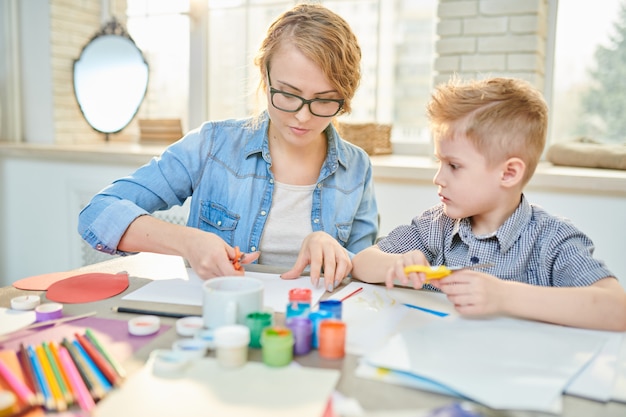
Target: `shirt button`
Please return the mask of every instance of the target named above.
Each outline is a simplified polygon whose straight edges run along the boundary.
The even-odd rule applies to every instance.
[[[103,249],[103,245],[101,244],[97,244],[96,247],[97,250],[101,250]]]
[[[263,216],[265,216],[267,213],[264,209],[260,214]]]
[[[273,181],[275,180],[271,179],[269,180],[270,184],[273,184],[275,182]]]
[[[475,256],[473,256],[470,258],[470,262],[473,264],[477,264],[479,262],[479,258]]]
[[[318,183],[317,186],[318,189],[321,189],[322,188],[322,184],[320,183]]]
[[[255,252],[257,250],[255,246],[252,246],[251,248],[251,252]]]
[[[317,223],[315,224],[319,223],[319,219],[317,217],[315,220],[314,218],[314,223]]]
[[[219,220],[217,223],[218,226],[221,226],[222,224],[221,220],[220,222]]]

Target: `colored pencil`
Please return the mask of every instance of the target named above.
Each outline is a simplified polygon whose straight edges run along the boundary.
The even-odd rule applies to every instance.
[[[90,341],[83,335],[76,333],[75,334],[76,339],[87,354],[109,382],[115,386],[119,386],[120,382],[119,377],[113,368],[105,358],[100,353]]]
[[[29,385],[35,394],[37,401],[37,405],[44,405],[44,398],[41,387],[37,379],[33,368],[23,343],[20,343],[20,348],[17,354],[22,368],[24,372],[27,385]]]
[[[355,295],[363,290],[363,287],[360,287],[345,296],[339,300],[342,302],[351,297],[354,295]]]
[[[32,345],[28,345],[27,350],[28,356],[34,371],[36,377],[43,394],[45,407],[49,410],[56,410],[56,402],[50,390],[50,388],[44,376],[42,366]]]
[[[48,343],[44,342],[42,344],[44,352],[49,363],[52,369],[53,374],[60,389],[62,396],[67,404],[72,404],[74,400],[71,392],[68,386],[60,368],[60,365],[57,360],[54,356],[52,352]]]
[[[56,403],[56,409],[59,411],[67,411],[67,404],[64,397],[58,382],[56,378],[52,369],[51,365],[48,360],[44,350],[43,345],[38,345],[35,347],[35,351],[40,362],[43,371],[43,375],[45,378],[50,388],[51,393]]]
[[[98,382],[103,388],[105,392],[108,392],[112,387],[111,383],[108,381],[101,371],[95,364],[88,355],[77,340],[72,341],[78,353],[83,359],[91,373],[94,375]]]
[[[37,399],[35,393],[19,378],[14,373],[4,362],[0,361],[0,376],[4,379],[11,389],[22,402],[27,405],[33,405],[37,404]]]
[[[94,408],[95,402],[79,372],[68,351],[64,346],[59,346],[57,351],[60,362],[68,377],[69,382],[75,395],[75,397],[81,409],[89,412]]]
[[[88,328],[84,331],[86,336],[94,345],[106,359],[109,363],[115,370],[119,377],[123,379],[126,377],[126,372],[104,348],[104,347],[96,337],[94,333]]]
[[[80,375],[88,389],[93,399],[96,400],[103,398],[106,392],[103,389],[98,383],[97,378],[88,371],[87,366],[83,359],[76,350],[74,346],[68,339],[64,338],[60,345],[66,348]]]
[[[67,373],[61,363],[59,358],[58,351],[59,347],[57,343],[51,341],[48,345],[50,351],[55,360],[60,372],[62,378],[68,391],[71,400],[67,400],[72,403],[75,401],[75,394],[69,382],[69,377]]]

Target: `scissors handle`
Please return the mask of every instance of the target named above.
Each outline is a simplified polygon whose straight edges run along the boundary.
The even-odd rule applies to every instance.
[[[243,254],[238,246],[235,246],[235,255],[233,260],[232,261],[234,267],[237,271],[241,270],[241,262],[246,254]]]
[[[426,283],[433,279],[440,279],[445,277],[451,274],[452,272],[449,268],[443,265],[436,266],[434,267],[422,265],[409,265],[404,268],[404,273],[408,274],[412,272],[420,272],[426,274]]]

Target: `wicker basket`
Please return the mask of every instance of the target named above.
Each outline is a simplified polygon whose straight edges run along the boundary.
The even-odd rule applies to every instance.
[[[391,124],[365,123],[351,123],[337,122],[337,129],[341,137],[347,141],[352,143],[358,146],[364,150],[370,155],[392,154],[391,137]]]

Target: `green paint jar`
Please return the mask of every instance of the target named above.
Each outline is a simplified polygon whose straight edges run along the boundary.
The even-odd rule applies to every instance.
[[[292,332],[289,328],[281,326],[271,326],[263,329],[261,336],[262,358],[264,363],[269,366],[276,367],[285,366],[292,362],[293,356],[294,338]]]

